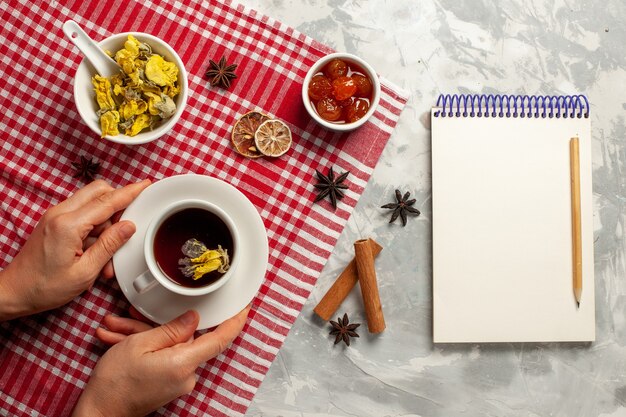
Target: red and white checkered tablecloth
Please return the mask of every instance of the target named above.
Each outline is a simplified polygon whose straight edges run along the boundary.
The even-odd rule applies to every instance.
[[[365,126],[351,134],[336,134],[323,130],[309,118],[301,102],[301,83],[310,65],[331,50],[287,26],[240,5],[213,1],[161,1],[153,3],[131,0],[97,1],[74,0],[62,1],[9,0],[0,2],[0,94],[2,101],[0,160],[0,267],[5,267],[20,249],[45,210],[77,190],[82,184],[74,178],[71,164],[84,155],[101,163],[99,177],[117,186],[148,177],[154,179],[190,172],[218,177],[240,189],[259,210],[267,230],[270,248],[268,271],[243,332],[231,348],[198,370],[199,381],[194,391],[157,411],[157,415],[243,415],[316,281],[375,166],[407,100],[406,94],[383,79],[380,108]],[[147,145],[132,147],[104,142],[83,124],[73,102],[72,79],[81,58],[76,48],[65,39],[60,26],[68,19],[76,20],[96,40],[124,31],[145,31],[168,41],[182,57],[189,75],[190,95],[186,112],[170,134]],[[93,336],[105,314],[125,315],[129,304],[115,281],[98,282],[92,289],[60,309],[0,324],[0,415],[68,416],[105,348]],[[295,136],[291,151],[281,158],[252,160],[236,155],[230,144],[230,128],[241,114],[258,108],[287,122]],[[327,201],[314,205],[315,168],[325,170],[331,166],[342,172],[348,169],[350,190],[335,212]],[[210,87],[203,75],[210,59],[218,59],[223,55],[238,66],[238,77],[228,91]]]

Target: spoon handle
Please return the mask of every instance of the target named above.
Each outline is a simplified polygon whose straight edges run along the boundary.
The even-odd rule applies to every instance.
[[[84,56],[101,76],[109,77],[120,72],[121,69],[118,64],[105,53],[83,30],[77,23],[72,20],[68,20],[63,25],[63,31],[69,40],[73,42],[75,46],[77,46]]]

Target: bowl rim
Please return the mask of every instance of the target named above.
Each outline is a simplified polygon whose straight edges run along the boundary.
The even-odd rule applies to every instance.
[[[372,67],[365,61],[361,58],[353,54],[341,52],[336,52],[327,55],[317,60],[311,67],[304,78],[302,86],[302,101],[308,113],[317,123],[330,130],[342,132],[352,131],[363,125],[373,114],[376,110],[380,101],[381,89],[379,77]],[[308,85],[313,76],[326,64],[330,61],[337,58],[339,58],[354,62],[365,70],[373,85],[374,91],[373,98],[368,111],[362,118],[353,123],[337,124],[322,119],[311,105],[308,95]]]
[[[132,137],[122,134],[114,136],[108,135],[101,137],[102,132],[99,125],[93,126],[90,122],[91,111],[77,105],[77,96],[84,93],[76,82],[77,76],[82,67],[87,67],[88,72],[92,73],[91,69],[84,57],[76,68],[73,81],[74,81],[73,92],[75,105],[84,123],[95,133],[102,139],[112,142],[131,146],[134,145],[139,145],[151,142],[169,133],[180,118],[184,111],[187,103],[188,93],[188,78],[186,69],[183,61],[175,50],[166,42],[160,38],[151,34],[142,32],[123,32],[114,34],[96,42],[99,46],[103,47],[103,44],[116,41],[122,38],[126,38],[130,35],[150,43],[152,48],[157,43],[159,48],[165,49],[173,58],[179,70],[180,84],[181,88],[179,102],[176,113],[164,123],[154,130],[141,133]]]

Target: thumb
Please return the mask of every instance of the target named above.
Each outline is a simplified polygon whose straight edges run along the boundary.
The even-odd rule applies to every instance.
[[[134,335],[139,341],[146,351],[154,351],[170,347],[188,341],[193,335],[199,323],[199,315],[195,310],[190,310],[169,322],[147,331]]]
[[[225,350],[241,332],[246,322],[248,314],[250,310],[250,305],[249,305],[236,315],[220,324],[214,331],[204,334],[196,339],[185,348],[188,357],[191,361],[196,366],[216,356]]]
[[[122,221],[112,225],[102,232],[98,238],[85,252],[83,256],[87,258],[89,263],[96,271],[100,271],[122,245],[127,242],[134,233],[136,229],[134,224],[129,221]]]

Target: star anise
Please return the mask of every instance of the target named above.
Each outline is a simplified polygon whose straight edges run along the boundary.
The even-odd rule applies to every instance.
[[[334,335],[336,336],[334,344],[336,344],[343,340],[344,343],[348,346],[350,346],[350,337],[359,337],[355,330],[357,328],[360,326],[360,323],[354,323],[350,324],[347,313],[342,318],[338,318],[336,322],[331,320],[330,323],[333,328],[330,332],[330,335]]]
[[[350,172],[347,171],[343,173],[336,178],[332,167],[330,167],[328,175],[324,175],[320,171],[316,170],[319,183],[314,185],[319,190],[314,202],[318,202],[328,196],[334,209],[337,209],[337,199],[341,199],[345,196],[343,190],[348,189],[347,185],[343,184]]]
[[[88,159],[84,156],[80,155],[80,161],[71,163],[75,170],[75,175],[72,177],[80,179],[85,182],[90,182],[94,180],[95,176],[98,172],[100,164],[95,162],[94,163],[92,158]]]
[[[210,60],[210,66],[205,75],[210,79],[211,86],[221,87],[227,90],[230,86],[231,80],[237,78],[237,75],[233,72],[237,68],[237,64],[227,64],[225,57],[222,57],[217,64],[214,60]]]
[[[394,210],[391,217],[389,223],[393,222],[400,216],[404,227],[406,226],[407,220],[407,213],[418,215],[421,214],[419,210],[411,206],[416,203],[416,199],[408,200],[411,192],[406,192],[403,197],[399,190],[395,190],[395,194],[397,202],[383,205],[381,208],[392,209]]]

